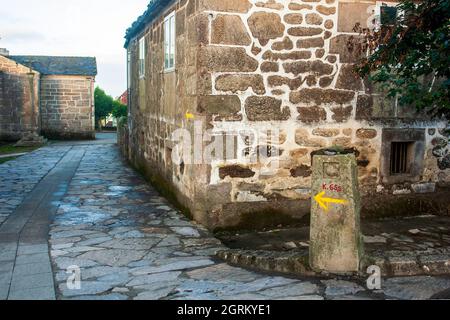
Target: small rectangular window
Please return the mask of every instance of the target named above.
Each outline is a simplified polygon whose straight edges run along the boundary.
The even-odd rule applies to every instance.
[[[375,9],[374,30],[380,30],[382,26],[388,27],[397,25],[397,24],[401,23],[401,19],[403,18],[404,13],[398,6],[400,2],[393,2],[385,3],[382,1],[376,1]]]
[[[380,15],[381,25],[392,26],[396,24],[397,23],[398,9],[395,7],[385,5],[380,7]]]
[[[145,47],[146,43],[145,41],[145,37],[142,37],[139,41],[139,77],[142,78],[145,76],[145,58],[146,52]]]
[[[411,165],[412,157],[411,152],[413,149],[414,142],[392,142],[391,147],[391,175],[403,175],[411,173]]]
[[[164,23],[164,67],[165,71],[173,71],[175,67],[175,53],[176,47],[175,43],[176,39],[175,30],[175,16],[174,12],[165,18]]]

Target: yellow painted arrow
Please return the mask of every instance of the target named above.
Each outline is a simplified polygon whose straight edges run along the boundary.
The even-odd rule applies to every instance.
[[[188,112],[186,112],[186,119],[190,120],[193,119],[194,119],[194,115],[192,113]]]
[[[346,205],[349,202],[346,200],[340,199],[328,198],[324,197],[326,193],[327,192],[323,191],[315,196],[314,198],[317,203],[326,211],[329,211],[329,205],[330,203]]]

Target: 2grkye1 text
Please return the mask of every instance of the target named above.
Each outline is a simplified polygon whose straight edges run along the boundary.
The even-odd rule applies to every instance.
[[[270,305],[222,305],[220,309],[209,307],[191,307],[187,305],[183,307],[178,307],[178,315],[197,316],[203,316],[204,318],[208,318],[212,315],[231,316],[239,315],[250,316],[266,316],[271,314]]]

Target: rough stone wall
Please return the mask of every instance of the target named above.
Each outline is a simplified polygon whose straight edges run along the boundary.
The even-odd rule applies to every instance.
[[[30,70],[3,56],[0,56],[0,140],[15,141],[21,139],[23,133],[28,132],[34,132],[39,133],[39,73]]]
[[[95,139],[95,120],[94,98],[93,94],[94,90],[94,80],[92,77],[78,76],[41,76],[41,106],[42,134],[49,138],[58,139]]]
[[[172,152],[174,145],[171,141],[171,135],[176,130],[182,128],[192,131],[192,124],[185,118],[186,112],[195,112],[197,104],[197,97],[203,90],[202,72],[197,66],[198,47],[207,36],[208,32],[207,26],[209,22],[207,15],[198,12],[198,0],[182,0],[167,8],[163,14],[149,25],[134,39],[130,42],[128,49],[131,54],[131,87],[129,99],[130,114],[128,126],[130,134],[129,143],[129,160],[150,179],[160,186],[163,191],[172,196],[183,206],[188,208],[197,220],[207,224],[205,212],[202,201],[196,201],[198,192],[203,192],[204,187],[207,183],[206,177],[207,173],[206,166],[194,165],[178,166],[172,163]],[[164,17],[175,11],[176,15],[176,63],[174,71],[166,72],[164,68]],[[146,50],[145,73],[144,77],[139,77],[138,68],[139,51],[138,42],[144,36],[146,40]]]
[[[271,209],[275,201],[282,212],[298,217],[309,211],[298,209],[299,200],[309,201],[310,197],[312,153],[321,148],[335,146],[357,149],[361,190],[369,204],[371,195],[409,194],[427,189],[419,183],[450,183],[450,171],[448,167],[448,134],[446,121],[432,121],[412,110],[403,110],[353,73],[353,64],[358,57],[355,50],[349,50],[348,44],[351,37],[357,40],[358,36],[352,30],[357,22],[365,26],[375,1],[295,0],[235,0],[231,1],[203,0],[203,5],[210,18],[210,30],[209,45],[203,46],[200,53],[200,66],[209,72],[212,84],[210,102],[220,97],[223,101],[220,115],[210,110],[213,115],[212,124],[217,132],[239,132],[244,128],[260,131],[271,129],[282,132],[278,140],[270,145],[281,164],[278,170],[267,170],[261,162],[249,166],[241,152],[247,144],[243,140],[237,158],[227,162],[219,161],[212,165],[210,184],[216,188],[221,187],[223,197],[216,224],[227,225],[236,221],[238,208],[250,208],[250,212],[260,212],[265,208]],[[426,130],[425,163],[423,173],[416,180],[394,185],[384,185],[381,171],[383,134],[385,128],[413,128]],[[284,210],[285,205],[292,210]],[[213,103],[206,104],[217,108]]]
[[[133,53],[133,73],[130,126],[130,157],[137,166],[160,174],[174,186],[178,197],[191,211],[197,220],[212,228],[240,226],[251,227],[282,223],[301,218],[310,211],[312,153],[321,148],[334,146],[357,149],[360,186],[363,197],[363,215],[382,213],[385,209],[381,204],[399,199],[410,206],[403,205],[398,208],[408,211],[418,206],[418,193],[434,191],[436,186],[446,186],[450,181],[447,121],[433,121],[412,110],[402,109],[352,72],[357,55],[347,47],[349,38],[359,36],[351,31],[357,22],[364,23],[370,16],[369,9],[376,1],[296,0],[185,0],[176,4],[177,16],[177,65],[175,74],[164,74],[163,69],[162,17],[145,30],[149,40],[145,80],[139,80],[137,74],[137,44],[133,41],[130,47]],[[424,168],[419,176],[394,185],[383,182],[383,131],[388,128],[419,129],[425,132]],[[204,129],[211,129],[217,138],[229,137],[238,143],[232,155],[225,160],[217,159],[210,164],[178,166],[172,164],[170,134],[177,128],[188,128],[193,131],[194,121],[185,120],[185,112],[192,112],[197,123],[201,122]],[[264,144],[252,141],[252,130],[261,134],[270,130],[281,133]],[[249,158],[262,149],[270,150],[267,158],[249,164]],[[271,166],[274,159],[280,163],[278,167]]]

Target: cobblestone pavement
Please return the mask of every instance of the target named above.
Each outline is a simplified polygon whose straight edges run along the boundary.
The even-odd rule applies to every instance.
[[[426,215],[424,216],[382,219],[362,222],[362,229],[365,245],[364,249],[366,255],[379,266],[384,266],[391,274],[404,275],[422,274],[426,272],[433,274],[441,274],[450,273],[450,217]],[[273,253],[277,256],[281,252],[293,256],[304,256],[308,254],[309,248],[309,226],[273,229],[268,231],[250,232],[225,232],[215,235],[220,239],[231,249],[249,250]]]
[[[0,226],[9,216],[22,202],[27,194],[29,194],[40,180],[60,161],[64,154],[68,151],[70,147],[64,146],[42,148],[34,152],[0,165]]]
[[[383,284],[384,291],[370,292],[364,288],[364,283],[355,280],[341,279],[328,280],[312,279],[300,279],[264,274],[230,266],[214,258],[215,252],[225,247],[204,228],[187,220],[138,175],[121,161],[116,146],[109,144],[99,145],[77,145],[73,147],[59,145],[41,150],[0,167],[3,183],[1,199],[23,201],[25,192],[30,191],[43,177],[55,163],[67,156],[68,151],[84,152],[73,177],[66,182],[66,188],[59,187],[52,194],[57,196],[47,200],[56,208],[48,236],[49,249],[34,247],[30,243],[16,251],[14,272],[23,272],[22,282],[26,282],[26,268],[17,263],[20,255],[32,266],[33,260],[51,256],[53,279],[48,279],[48,269],[40,273],[34,269],[36,285],[30,294],[39,299],[40,289],[54,283],[54,297],[58,299],[120,300],[131,299],[171,299],[175,300],[198,299],[230,299],[234,300],[273,299],[315,300],[330,299],[426,299],[450,287],[450,278],[440,277],[417,277],[386,279]],[[5,272],[11,264],[11,258],[7,257],[6,240],[0,237],[0,288],[5,288],[5,283],[12,284]],[[16,169],[28,165],[28,175],[34,177],[16,189],[17,178],[7,178],[3,174],[14,176]],[[67,281],[72,274],[67,270],[77,272],[76,267],[81,271],[81,289],[68,288]],[[16,214],[23,214],[9,206],[5,227]]]

